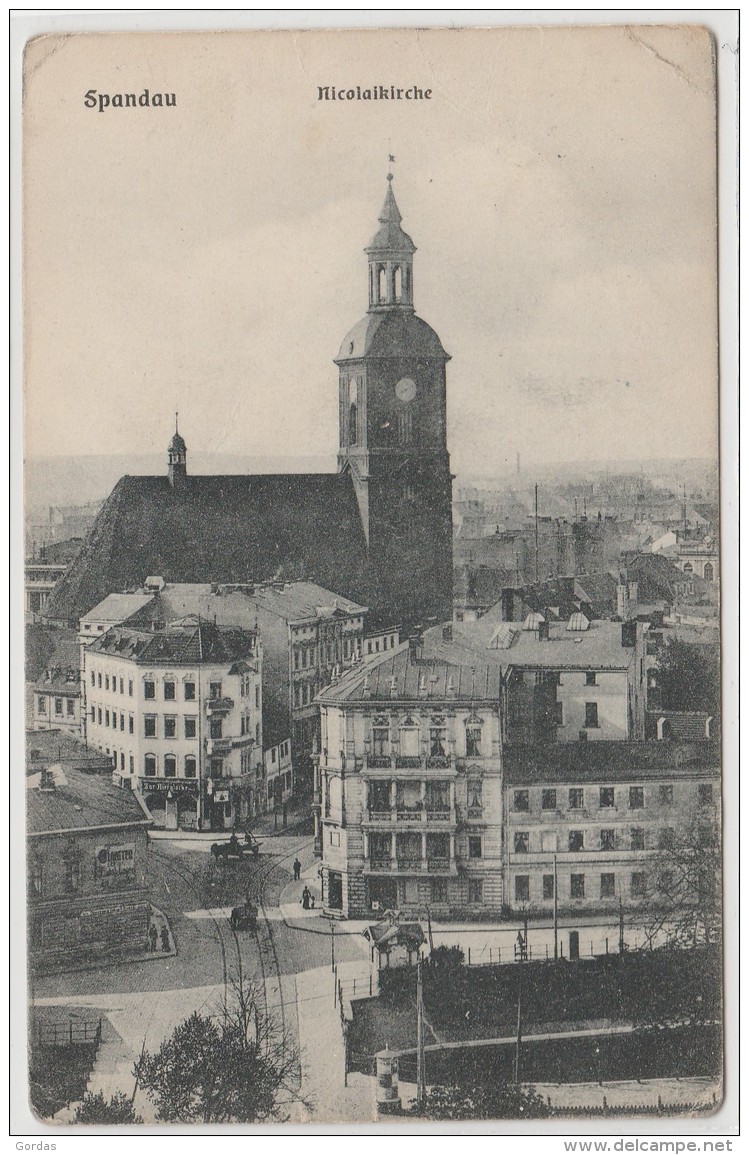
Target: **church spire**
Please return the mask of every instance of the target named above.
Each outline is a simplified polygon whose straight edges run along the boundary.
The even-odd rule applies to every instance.
[[[186,467],[186,443],[179,433],[178,424],[178,411],[175,415],[175,432],[169,446],[168,453],[168,475],[170,483],[174,488],[183,481],[187,474]]]
[[[413,310],[413,255],[416,249],[411,238],[401,227],[402,218],[393,191],[393,175],[391,171],[387,175],[387,189],[384,203],[378,219],[381,226],[365,251],[369,259],[369,311],[377,311],[395,308]]]

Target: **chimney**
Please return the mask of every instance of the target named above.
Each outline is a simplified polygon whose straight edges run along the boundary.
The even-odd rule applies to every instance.
[[[629,615],[629,586],[626,573],[621,572],[619,576],[619,580],[617,586],[617,615],[622,621],[626,621]]]
[[[538,623],[537,637],[539,641],[549,641],[549,624],[547,620],[543,620]]]
[[[408,641],[409,649],[409,664],[417,664],[422,655],[423,649],[423,634],[419,631],[414,631],[409,637]]]
[[[443,625],[442,636],[442,640],[445,642],[452,642],[453,638],[453,628],[451,623]]]

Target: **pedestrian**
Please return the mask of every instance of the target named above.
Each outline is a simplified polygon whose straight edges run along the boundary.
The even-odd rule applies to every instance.
[[[304,910],[310,909],[310,901],[312,897],[311,893],[306,885],[303,890],[301,900]]]
[[[168,952],[171,946],[170,941],[169,932],[166,926],[163,926],[161,932],[161,947],[163,952]]]
[[[297,857],[293,864],[294,880],[296,881],[300,880],[301,872],[301,863]]]
[[[155,952],[157,948],[157,943],[158,933],[155,924],[151,923],[148,930],[149,948],[150,952]]]

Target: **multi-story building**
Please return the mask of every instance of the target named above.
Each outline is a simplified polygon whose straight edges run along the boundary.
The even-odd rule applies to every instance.
[[[107,753],[121,780],[141,792],[157,826],[224,830],[252,818],[265,807],[262,749],[262,648],[257,633],[211,624],[197,618],[187,618],[162,628],[144,629],[126,625],[114,627],[83,649],[83,677],[87,689],[88,742]]]
[[[108,773],[101,774],[102,762],[65,734],[27,734],[26,797],[28,852],[29,958],[33,970],[42,970],[74,960],[93,962],[106,955],[117,957],[144,951],[146,945],[150,910],[146,886],[148,831],[153,822],[135,795],[115,788]]]
[[[31,711],[31,727],[35,730],[59,729],[77,735],[81,733],[81,684],[78,669],[55,667],[46,668],[30,687]]]
[[[24,569],[24,583],[25,617],[27,622],[37,622],[41,619],[58,582],[67,569],[67,563],[47,563],[35,561],[26,561]]]
[[[366,661],[320,693],[321,753],[319,759],[319,812],[316,818],[316,834],[322,858],[323,903],[329,911],[356,918],[387,908],[418,910],[428,907],[436,912],[487,910],[500,913],[502,899],[500,739],[499,714],[501,667],[495,660],[448,660],[425,653],[420,639],[414,638],[393,651]]]
[[[289,738],[263,751],[267,795],[267,809],[272,812],[277,810],[290,800],[292,793],[292,769],[291,742]]]
[[[536,914],[552,912],[556,887],[558,910],[563,913],[601,913],[659,905],[674,889],[674,874],[703,847],[714,845],[719,825],[719,749],[716,741],[706,740],[685,744],[666,741],[612,742],[555,746],[507,746],[503,752],[505,902],[513,911]]]
[[[502,652],[505,669],[505,735],[507,742],[527,744],[644,739],[645,729],[647,655],[645,639],[648,627],[637,621],[616,622],[590,621],[581,613],[574,614],[567,623],[548,623],[541,614],[530,614],[522,625],[504,622],[495,627],[488,644]],[[473,627],[485,634],[488,628],[487,615]]]

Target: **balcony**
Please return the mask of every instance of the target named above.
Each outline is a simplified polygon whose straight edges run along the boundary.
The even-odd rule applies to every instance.
[[[457,865],[455,860],[448,857],[410,858],[402,858],[394,859],[378,856],[365,860],[364,873],[388,873],[404,875],[457,875]]]
[[[450,810],[451,809],[442,807],[433,809],[427,805],[426,814],[426,821],[429,823],[433,822],[440,823],[449,823],[455,819]]]
[[[369,809],[367,821],[374,823],[389,823],[393,821],[394,812],[390,810],[385,810]]]
[[[420,806],[412,808],[406,807],[397,809],[396,814],[398,823],[422,823],[425,813]]]
[[[391,825],[396,823],[400,826],[410,827],[436,824],[442,830],[457,826],[457,818],[456,811],[444,808],[433,809],[428,807],[414,809],[405,808],[389,809],[371,808],[363,813],[363,825]]]
[[[227,697],[211,698],[206,701],[206,712],[209,716],[214,715],[220,715],[228,713],[234,706],[234,699]]]
[[[479,821],[483,819],[483,807],[468,807],[467,812],[467,819],[472,821],[477,820]]]
[[[440,770],[442,775],[453,777],[456,773],[456,760],[452,755],[436,756],[377,755],[365,754],[361,761],[361,769],[366,774],[383,778],[393,774],[396,770],[403,772],[403,777],[408,778],[428,770]]]
[[[231,752],[234,741],[230,738],[221,737],[219,738],[210,738],[206,739],[206,752],[210,755],[225,755]]]
[[[365,765],[370,768],[375,769],[391,769],[391,757],[388,755],[367,755],[365,759]]]
[[[418,769],[422,768],[424,764],[420,756],[409,756],[395,755],[395,765],[396,769]]]
[[[427,869],[428,873],[450,874],[455,872],[454,866],[449,857],[431,857],[427,859]]]
[[[441,754],[434,754],[427,757],[426,762],[427,768],[432,769],[436,768],[443,769],[448,769],[451,765],[451,759],[449,755]]]

